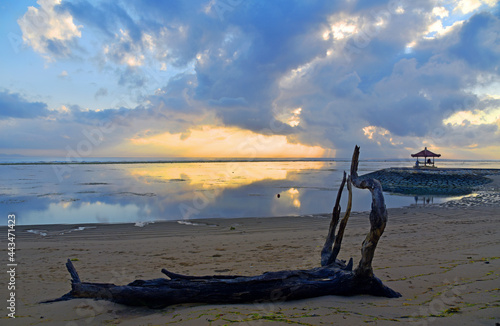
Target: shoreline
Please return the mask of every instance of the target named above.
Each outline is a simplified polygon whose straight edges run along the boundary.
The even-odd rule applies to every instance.
[[[320,253],[330,221],[330,214],[298,217],[225,219],[217,220],[217,226],[203,225],[187,225],[171,222],[154,223],[141,228],[128,224],[104,224],[77,232],[45,237],[25,232],[24,226],[16,229],[17,287],[17,319],[8,321],[13,325],[66,325],[70,321],[78,324],[145,325],[149,324],[208,325],[257,325],[268,320],[282,326],[291,323],[310,325],[334,323],[396,325],[409,321],[444,324],[490,325],[498,322],[500,267],[500,248],[498,207],[483,207],[452,208],[431,206],[388,209],[388,224],[376,250],[373,264],[375,275],[394,290],[402,293],[403,298],[391,299],[368,296],[328,296],[285,302],[212,305],[190,304],[171,306],[160,310],[124,306],[110,302],[81,299],[43,304],[38,302],[57,298],[70,290],[70,277],[64,265],[71,258],[83,282],[126,284],[136,279],[153,279],[164,276],[160,271],[163,267],[176,273],[191,275],[258,275],[267,271],[314,268],[320,266]],[[348,222],[339,259],[353,258],[356,265],[360,257],[359,248],[369,229],[369,212],[355,212]]]
[[[278,219],[286,217],[302,217],[329,216],[330,213],[322,213],[318,214],[309,214],[273,217],[269,216],[265,217],[240,217],[236,218],[232,217],[222,218],[198,218],[182,220],[159,220],[110,223],[75,223],[53,224],[39,224],[15,225],[19,229],[33,229],[44,230],[48,228],[53,229],[54,226],[59,227],[63,227],[67,232],[68,228],[73,227],[70,232],[78,231],[77,229],[84,226],[89,227],[93,227],[105,225],[113,226],[114,225],[131,225],[139,229],[151,224],[168,223],[183,224],[181,223],[196,224],[217,224],[217,221],[238,220],[251,218],[262,219]],[[442,203],[422,205],[425,206],[446,207],[463,207],[487,205],[500,205],[500,169],[498,169],[498,175],[487,174],[488,183],[482,184],[471,188],[467,194],[463,194],[461,199],[452,199]],[[394,208],[389,208],[390,210],[397,209],[404,209],[416,207],[420,207],[420,204],[410,204],[410,205]],[[390,168],[359,176],[364,177],[378,172],[396,168]],[[425,195],[430,190],[425,187],[419,187]],[[8,226],[0,226],[0,232],[6,230]],[[354,211],[351,213],[364,213],[369,211]],[[434,196],[447,195],[451,195],[448,193],[434,195]],[[464,168],[459,170],[463,172]],[[391,192],[385,190],[383,192]],[[484,171],[485,169],[478,169]],[[402,194],[408,196],[408,194]]]
[[[69,325],[106,324],[123,325],[172,324],[186,326],[206,325],[221,326],[230,323],[236,325],[256,325],[271,321],[278,325],[298,324],[313,325],[334,323],[396,325],[406,322],[442,325],[464,324],[471,325],[490,325],[500,321],[499,315],[500,249],[500,175],[492,177],[493,182],[482,187],[477,196],[469,196],[453,202],[455,206],[437,204],[388,209],[388,223],[377,248],[373,263],[374,273],[388,286],[404,296],[396,299],[367,296],[327,296],[295,301],[219,305],[191,304],[177,305],[158,310],[139,307],[129,307],[110,302],[81,299],[43,304],[39,302],[57,298],[71,290],[70,276],[65,267],[66,260],[71,259],[83,281],[124,285],[138,279],[154,279],[162,277],[161,268],[187,275],[257,275],[270,271],[314,268],[320,266],[320,254],[330,222],[331,214],[306,215],[293,217],[195,219],[186,221],[163,221],[138,227],[133,223],[108,224],[16,226],[16,318],[8,321],[13,325]],[[356,266],[360,258],[361,245],[370,227],[368,211],[352,212],[345,232],[339,259],[347,260],[352,257]],[[482,193],[495,195],[498,200],[486,205]],[[38,227],[47,229],[48,235],[34,234],[26,231]],[[2,252],[7,257],[7,238],[1,238]],[[6,227],[1,227],[0,232],[7,232]]]
[[[272,217],[239,217],[217,218],[198,218],[182,220],[162,220],[135,222],[103,223],[80,223],[48,224],[16,225],[17,231],[21,231],[24,236],[35,236],[48,239],[59,236],[65,236],[71,233],[74,235],[88,235],[93,233],[92,230],[103,230],[112,231],[114,229],[126,229],[130,231],[136,230],[140,233],[144,230],[155,228],[175,233],[182,231],[216,228],[230,228],[235,227],[249,221],[260,221],[257,223],[265,223],[271,220],[275,223],[280,223],[284,221],[297,220],[329,220],[331,217],[331,213],[316,214],[292,215]],[[394,208],[388,208],[389,215],[394,214],[398,215],[405,214],[408,210],[433,209],[467,209],[473,207],[500,207],[500,175],[493,178],[491,183],[478,187],[475,194],[447,201],[442,203],[416,204]],[[368,216],[371,211],[351,211],[351,216]],[[0,226],[0,232],[7,232],[8,226]],[[346,213],[343,210],[341,214]],[[4,238],[0,242],[4,242]]]

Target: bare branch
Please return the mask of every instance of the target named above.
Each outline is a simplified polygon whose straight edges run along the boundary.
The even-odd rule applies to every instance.
[[[338,191],[336,201],[333,209],[331,223],[330,221],[329,231],[325,241],[325,243],[321,252],[321,265],[325,266],[332,263],[336,259],[331,260],[332,252],[333,251],[332,247],[335,241],[335,234],[338,223],[340,216],[341,210],[340,203],[341,197],[346,180],[346,173],[344,172],[342,181]]]
[[[346,211],[343,218],[340,223],[338,232],[335,241],[332,253],[328,264],[335,262],[340,251],[344,233],[350,214],[352,206],[352,186],[351,181],[349,175],[347,182],[347,187],[349,192],[348,197],[348,202],[347,206]]]

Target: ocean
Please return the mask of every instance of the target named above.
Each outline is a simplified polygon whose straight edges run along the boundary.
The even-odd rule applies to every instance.
[[[86,159],[86,164],[46,164],[46,160],[18,159],[0,160],[0,195],[1,213],[6,222],[8,214],[16,214],[17,225],[116,223],[135,223],[142,226],[152,222],[173,220],[185,223],[198,219],[256,217],[298,216],[331,213],[344,170],[349,173],[350,160],[225,160],[210,161],[195,159],[174,160],[150,159],[146,162],[135,159]],[[441,203],[458,197],[418,196],[407,196],[385,193],[387,208]],[[361,160],[359,166],[359,175],[390,167],[412,167],[414,160]],[[439,167],[468,168],[500,168],[500,161],[471,161],[440,160],[436,163]],[[369,211],[371,203],[370,193],[366,190],[353,189],[353,211]],[[346,208],[347,188],[343,193],[342,207]],[[52,163],[65,160],[51,159]]]

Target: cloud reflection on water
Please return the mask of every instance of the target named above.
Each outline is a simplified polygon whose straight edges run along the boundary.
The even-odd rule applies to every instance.
[[[0,174],[4,183],[0,187],[0,202],[4,208],[4,214],[15,213],[19,224],[27,225],[46,224],[118,223],[130,223],[150,221],[193,219],[197,218],[266,217],[293,215],[321,214],[330,212],[342,177],[342,171],[350,169],[350,162],[312,162],[297,161],[293,162],[215,162],[193,163],[107,164],[72,165],[72,173],[59,183],[50,165],[0,166]],[[366,211],[370,209],[370,192],[354,188],[353,211]],[[414,203],[413,197],[386,195],[387,207],[399,207]],[[379,169],[380,165],[365,163],[371,166],[359,166],[363,170]],[[342,207],[346,207],[346,192],[343,197]]]

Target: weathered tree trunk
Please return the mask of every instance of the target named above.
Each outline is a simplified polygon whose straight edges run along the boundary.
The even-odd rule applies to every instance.
[[[128,305],[143,305],[154,308],[183,303],[234,303],[294,300],[329,295],[338,295],[349,296],[361,294],[390,297],[400,297],[401,295],[387,287],[374,275],[371,264],[376,246],[384,230],[387,219],[387,213],[380,183],[376,180],[360,180],[357,175],[359,148],[357,145],[353,153],[350,175],[346,182],[349,192],[348,206],[344,216],[340,223],[337,235],[335,233],[340,217],[340,199],[346,180],[345,171],[333,211],[329,231],[321,255],[321,267],[308,270],[300,270],[269,272],[256,276],[187,276],[161,270],[169,279],[138,280],[123,286],[111,284],[81,282],[79,275],[70,260],[65,264],[72,278],[72,291],[60,298],[49,302],[79,298],[87,298],[102,299]],[[347,264],[337,259],[345,227],[350,214],[352,199],[352,190],[351,183],[358,188],[368,188],[372,193],[372,210],[370,214],[370,231],[363,243],[361,259],[357,268],[352,272],[352,260]]]
[[[357,173],[359,158],[359,147],[356,145],[351,162],[351,180],[353,185],[358,188],[365,189],[369,189],[372,195],[372,202],[370,216],[370,231],[363,242],[361,251],[362,257],[357,268],[356,267],[355,274],[359,277],[373,277],[372,262],[375,250],[379,240],[385,228],[388,216],[383,195],[381,183],[375,179],[359,179]]]

